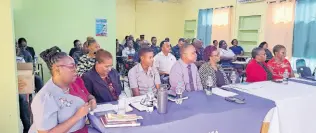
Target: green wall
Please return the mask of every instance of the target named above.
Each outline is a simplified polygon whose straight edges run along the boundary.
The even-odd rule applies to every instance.
[[[76,38],[83,42],[87,36],[94,36],[103,49],[110,51],[115,58],[116,21],[116,0],[13,0],[14,10],[14,16],[15,36],[17,40],[20,37],[25,37],[27,40],[30,46],[34,47],[37,55],[42,51],[55,45],[59,46],[64,51],[68,53],[73,46],[73,42]],[[106,18],[108,21],[108,37],[95,37],[95,18]],[[45,64],[44,63],[45,77],[46,82],[50,77]]]
[[[2,62],[0,66],[0,84],[1,88],[0,99],[0,119],[1,117],[0,124],[0,133],[18,133],[19,129],[18,100],[17,79],[16,70],[15,51],[14,44],[13,19],[11,7],[11,0],[0,0],[0,15],[1,21],[0,25],[1,33],[0,31],[1,40],[0,47],[1,45],[0,59]]]

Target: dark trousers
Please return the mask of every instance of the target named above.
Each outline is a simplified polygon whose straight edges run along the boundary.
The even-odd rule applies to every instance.
[[[23,128],[23,133],[28,133],[28,129],[29,130],[31,125],[30,120],[30,115],[29,104],[27,100],[27,95],[25,94],[19,94],[19,100],[20,114],[20,118],[22,122],[24,129]]]

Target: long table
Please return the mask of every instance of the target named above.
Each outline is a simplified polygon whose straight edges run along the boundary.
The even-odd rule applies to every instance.
[[[316,127],[315,125],[316,121],[316,87],[302,82],[300,83],[296,81],[290,80],[288,84],[277,83],[269,81],[247,84],[243,84],[235,85],[233,88],[237,89],[244,92],[257,96],[275,101],[276,105],[272,112],[268,113],[271,116],[267,116],[269,120],[270,124],[269,133],[316,133]]]
[[[102,125],[97,116],[89,116],[92,121],[94,127],[97,127],[100,131],[110,133],[184,133],[208,133],[214,131],[218,131],[218,133],[259,133],[264,119],[269,110],[275,107],[275,103],[270,100],[252,95],[239,91],[234,90],[240,95],[237,96],[245,98],[246,104],[238,104],[225,101],[224,98],[216,95],[209,96],[205,95],[204,91],[186,93],[190,97],[180,105],[171,102],[168,103],[168,114],[159,114],[155,111],[151,113],[144,112],[140,112],[135,109],[130,113],[142,116],[144,119],[140,121],[142,125],[141,127],[112,128],[105,129]]]

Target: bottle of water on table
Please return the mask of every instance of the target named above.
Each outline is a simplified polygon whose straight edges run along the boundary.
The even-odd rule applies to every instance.
[[[184,89],[184,84],[182,82],[178,82],[175,92],[176,92],[177,99],[176,102],[177,104],[181,104],[182,102],[182,96]]]
[[[283,84],[288,84],[289,73],[287,69],[286,68],[283,74]]]
[[[213,84],[212,77],[210,76],[208,76],[207,83],[207,88],[205,89],[206,95],[212,95],[212,90]]]
[[[232,84],[235,84],[238,77],[237,76],[236,72],[234,71],[232,71],[230,77],[230,78],[232,82]]]

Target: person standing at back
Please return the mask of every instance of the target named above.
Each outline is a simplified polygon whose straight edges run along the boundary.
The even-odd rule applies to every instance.
[[[140,62],[131,69],[128,74],[129,83],[133,93],[133,96],[136,96],[143,95],[147,93],[149,88],[153,90],[159,89],[161,83],[159,74],[156,68],[154,66],[153,68],[154,57],[152,49],[149,47],[142,47],[139,52]]]
[[[170,79],[171,89],[174,91],[180,82],[184,84],[185,86],[185,90],[188,91],[193,91],[202,90],[203,88],[202,83],[201,85],[201,80],[199,75],[197,66],[193,63],[196,61],[196,52],[195,48],[191,45],[184,45],[181,49],[181,59],[180,59],[175,63],[171,69],[170,75]]]
[[[88,54],[83,55],[79,60],[77,67],[77,72],[79,76],[81,76],[86,72],[90,70],[95,64],[95,55],[96,51],[100,49],[100,47],[98,43],[93,39],[89,39],[88,42],[87,41],[89,51]]]
[[[24,51],[25,50],[29,52],[32,57],[32,60],[34,60],[35,54],[34,48],[33,47],[29,47],[25,38],[19,38],[18,41],[19,48],[22,50],[20,51]]]
[[[80,41],[78,40],[74,40],[73,45],[74,43],[74,47],[72,48],[71,49],[69,53],[69,56],[71,56],[71,58],[76,51],[81,51],[82,47],[82,45]]]
[[[176,46],[172,47],[172,53],[176,58],[177,60],[180,59],[180,48],[184,45],[185,41],[185,39],[184,38],[180,38],[178,41],[178,44]]]

